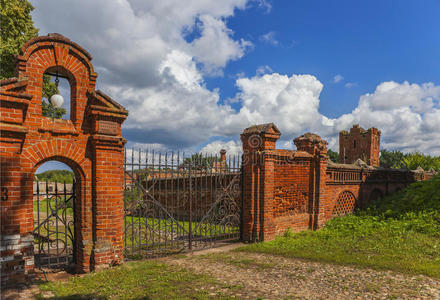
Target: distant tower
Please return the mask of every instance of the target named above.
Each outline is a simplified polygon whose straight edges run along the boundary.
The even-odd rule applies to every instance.
[[[381,132],[376,128],[370,128],[366,131],[357,124],[350,129],[350,133],[344,130],[339,133],[339,163],[345,163],[349,164],[354,162],[359,158],[371,166],[379,166],[380,140]]]

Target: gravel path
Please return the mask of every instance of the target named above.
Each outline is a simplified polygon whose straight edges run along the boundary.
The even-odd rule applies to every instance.
[[[234,296],[240,299],[440,299],[440,280],[418,275],[414,276],[406,275],[389,271],[381,271],[307,261],[263,254],[235,252],[225,252],[202,255],[189,255],[185,257],[175,258],[169,257],[162,260],[167,263],[179,265],[198,273],[209,274],[223,283],[224,288],[216,292],[226,295]]]
[[[370,269],[336,265],[263,254],[230,251],[240,245],[235,244],[226,247],[197,252],[191,254],[165,257],[157,260],[167,264],[180,266],[197,273],[208,274],[217,279],[219,284],[209,285],[201,289],[206,290],[208,298],[217,299],[227,297],[239,299],[427,299],[440,300],[440,280],[420,275],[412,276],[389,271],[379,271]],[[40,292],[37,285],[24,286],[2,293],[1,299],[33,299]],[[55,281],[63,281],[70,277],[62,273],[56,273],[49,279]],[[50,298],[54,296],[51,292],[43,292],[43,298]]]

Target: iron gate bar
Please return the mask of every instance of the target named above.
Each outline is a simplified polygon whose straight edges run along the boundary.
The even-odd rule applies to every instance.
[[[67,212],[68,208],[68,203],[72,201],[72,216],[74,219],[76,194],[75,180],[72,184],[72,191],[67,193],[67,187],[65,181],[63,184],[63,190],[61,193],[58,189],[59,182],[52,182],[54,192],[49,191],[49,181],[43,182],[45,185],[45,194],[40,189],[40,182],[35,180],[36,188],[33,194],[34,198],[33,205],[35,205],[35,197],[37,206],[36,211],[37,216],[34,225],[33,234],[36,248],[35,253],[35,265],[38,267],[57,267],[66,266],[75,259],[73,255],[75,250],[74,233],[71,227],[74,227],[74,222],[70,221]],[[42,194],[46,202],[45,217],[41,219],[42,212],[40,208],[41,204],[40,198]],[[62,242],[62,248],[59,247]],[[71,244],[69,248],[69,240]]]
[[[138,186],[144,192],[145,196],[147,196],[151,198],[151,200],[145,199],[143,199],[147,202],[150,202],[158,205],[171,219],[175,220],[169,213],[162,204],[155,199],[148,190],[146,190],[143,186],[138,183],[130,173],[126,172],[123,173],[127,174],[132,180],[132,182],[135,181],[137,187]],[[179,225],[183,230],[185,229],[183,227]],[[154,194],[154,190],[153,188],[153,192]],[[154,188],[154,185],[153,186]]]
[[[241,175],[238,157],[233,156],[224,161],[224,155],[220,161],[217,155],[199,154],[188,157],[179,151],[163,152],[155,153],[154,149],[145,151],[132,149],[130,154],[127,149],[124,156],[125,211],[124,234],[124,246],[126,255],[139,256],[163,255],[173,251],[191,250],[196,248],[213,246],[218,242],[240,238],[241,206],[241,198],[236,187],[241,181]],[[127,159],[129,153],[132,159]]]

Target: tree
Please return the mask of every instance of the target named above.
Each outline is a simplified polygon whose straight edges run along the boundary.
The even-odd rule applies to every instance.
[[[20,48],[30,39],[38,36],[38,29],[34,27],[31,13],[34,8],[28,0],[0,0],[0,30],[1,34],[0,41],[0,79],[8,78],[16,76],[15,63],[15,55],[19,54]],[[67,111],[62,108],[55,108],[49,103],[43,100],[43,116],[57,118],[61,118]],[[43,75],[43,97],[49,99],[53,94],[58,93],[58,89],[54,83],[50,81],[51,77],[48,75]]]
[[[419,152],[416,152],[412,153],[406,154],[402,161],[403,165],[407,168],[411,170],[415,170],[419,167],[423,168],[426,171],[430,170],[431,168],[438,172],[440,171],[440,157],[433,157]]]
[[[389,151],[385,149],[384,149],[380,151],[381,156],[380,157],[380,166],[386,168],[401,168],[404,166],[403,161],[405,155],[400,151],[397,150],[393,151]]]
[[[329,148],[327,153],[331,161],[335,162],[336,164],[339,160],[339,154],[336,152],[330,149]]]
[[[437,171],[440,171],[440,157],[432,156],[423,154],[419,152],[407,153],[405,154],[400,151],[389,151],[385,150],[381,150],[380,166],[386,168],[406,168],[410,170],[414,170],[420,167],[427,171],[431,169],[431,168]]]
[[[204,169],[208,167],[212,167],[213,166],[215,162],[220,162],[220,158],[215,156],[204,156],[204,155],[200,153],[201,154],[193,154],[190,158],[186,158],[183,163],[183,167],[188,169],[191,164],[191,168],[199,170]]]
[[[0,75],[2,79],[13,77],[15,74],[15,62],[14,55],[19,53],[19,51],[23,44],[32,38],[38,36],[38,29],[34,27],[34,26],[30,12],[35,8],[26,0],[0,0],[1,7],[0,18],[1,37],[0,52]]]
[[[68,183],[72,183],[74,178],[74,174],[72,171],[66,170],[49,170],[42,173],[38,174],[35,175],[38,181],[58,182],[62,183],[64,182]]]

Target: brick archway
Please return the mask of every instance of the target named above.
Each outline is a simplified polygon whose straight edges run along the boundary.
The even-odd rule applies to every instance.
[[[123,164],[125,139],[121,136],[121,126],[128,113],[122,106],[101,91],[95,89],[97,75],[91,63],[92,58],[89,53],[77,44],[58,34],[51,34],[32,39],[23,46],[17,58],[17,73],[16,77],[0,81],[0,145],[2,202],[1,212],[2,222],[1,227],[2,245],[6,246],[0,253],[4,258],[2,264],[2,282],[22,280],[32,273],[34,267],[33,258],[32,183],[34,174],[39,165],[50,160],[58,160],[70,166],[79,180],[80,204],[78,210],[79,235],[76,266],[77,271],[87,271],[111,264],[121,262],[123,258],[122,230],[123,202]],[[69,120],[53,119],[42,116],[42,90],[43,74],[56,71],[67,78],[71,87],[71,116]]]

